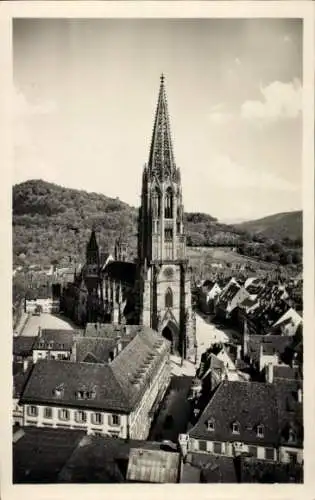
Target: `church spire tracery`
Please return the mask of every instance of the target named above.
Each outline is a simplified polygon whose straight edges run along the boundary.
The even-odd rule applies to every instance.
[[[152,136],[149,158],[148,167],[151,177],[156,176],[159,181],[174,177],[176,170],[174,159],[171,135],[167,101],[165,86],[165,78],[162,72],[160,79],[160,86]]]

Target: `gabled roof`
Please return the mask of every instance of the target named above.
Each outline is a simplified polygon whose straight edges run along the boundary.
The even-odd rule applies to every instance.
[[[275,327],[281,325],[282,323],[286,323],[287,320],[292,321],[295,326],[299,325],[302,321],[302,317],[292,308],[290,308],[274,323],[273,327]]]
[[[13,355],[26,357],[31,355],[32,354],[33,346],[36,340],[36,337],[32,336],[20,336],[18,337],[14,337],[13,340]]]
[[[258,444],[263,443],[264,446],[276,446],[278,439],[278,424],[277,409],[275,394],[273,386],[264,383],[250,382],[228,381],[224,380],[220,385],[209,402],[195,426],[189,431],[189,435],[193,438],[224,442],[229,441],[238,441],[253,444]],[[263,439],[257,437],[257,425],[263,425],[265,430],[265,434]],[[232,424],[239,421],[240,427],[240,434],[232,434]],[[207,423],[210,418],[214,419],[214,431],[209,431],[207,427]]]
[[[274,335],[250,335],[248,343],[248,353],[251,358],[255,360],[259,360],[261,345],[263,350],[263,354],[270,355],[277,354],[281,356],[292,341],[290,337],[286,336]]]
[[[111,352],[113,352],[117,343],[115,339],[110,339],[94,337],[80,337],[76,339],[74,351],[75,351],[75,362],[88,362],[103,363],[107,363],[110,357]]]

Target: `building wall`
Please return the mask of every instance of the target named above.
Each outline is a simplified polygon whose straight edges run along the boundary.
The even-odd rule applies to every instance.
[[[163,361],[154,379],[147,388],[137,408],[131,413],[129,418],[130,426],[130,439],[146,439],[148,436],[154,415],[151,411],[153,406],[154,405],[161,402],[169,385],[171,373],[171,369],[168,355]]]
[[[114,435],[118,437],[125,438],[127,437],[127,415],[117,413],[119,421],[118,425],[114,425],[112,419],[113,414],[111,413],[100,410],[86,410],[79,408],[73,408],[57,406],[53,407],[49,406],[52,410],[52,418],[45,418],[44,409],[49,407],[47,406],[36,404],[32,405],[28,404],[24,406],[24,425],[29,426],[61,428],[78,429],[84,430],[89,434],[103,434]],[[78,422],[76,419],[77,412],[82,410],[86,413],[86,422]],[[62,420],[60,417],[60,411],[65,409],[69,410],[69,420]],[[96,413],[100,413],[102,416],[102,423],[98,424],[93,421],[93,417]],[[29,413],[29,407],[37,407],[37,415],[32,417]]]
[[[263,460],[277,461],[277,450],[276,448],[253,445],[242,443],[222,442],[218,441],[200,440],[190,438],[188,447],[189,451],[196,452],[204,453],[208,453],[218,455],[230,456],[231,457],[236,456],[242,453],[252,453],[257,458]]]
[[[37,349],[33,350],[33,363],[35,363],[39,360],[44,359],[70,359],[71,354],[71,350],[54,350]]]
[[[279,461],[282,463],[290,463],[291,459],[290,455],[292,454],[296,454],[296,457],[297,463],[302,464],[303,462],[303,449],[290,447],[283,446],[279,448]]]
[[[23,426],[24,418],[24,406],[19,404],[19,399],[17,398],[13,398],[13,425],[16,425]]]
[[[36,312],[35,311],[37,306],[41,306],[43,314],[44,313],[55,313],[59,312],[60,307],[59,300],[55,300],[49,298],[45,299],[27,300],[25,302],[25,312],[30,313]]]

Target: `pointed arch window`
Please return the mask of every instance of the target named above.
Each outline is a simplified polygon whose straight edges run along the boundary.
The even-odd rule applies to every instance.
[[[171,188],[169,186],[166,191],[165,198],[165,218],[168,219],[172,218],[173,216],[173,193]]]
[[[155,188],[152,193],[152,210],[153,218],[157,218],[160,217],[161,198],[159,190],[156,188]]]
[[[173,293],[170,287],[166,290],[165,297],[165,306],[166,308],[170,308],[173,307]]]

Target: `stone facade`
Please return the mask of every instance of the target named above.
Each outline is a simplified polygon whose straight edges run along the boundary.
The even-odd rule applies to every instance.
[[[196,351],[195,326],[195,317],[192,309],[190,276],[186,254],[186,240],[183,221],[184,210],[182,200],[181,178],[179,169],[176,167],[173,154],[166,95],[163,76],[162,75],[148,164],[144,166],[142,185],[141,207],[139,213],[138,264],[139,312],[140,322],[154,328],[172,342],[172,351],[195,362]]]

